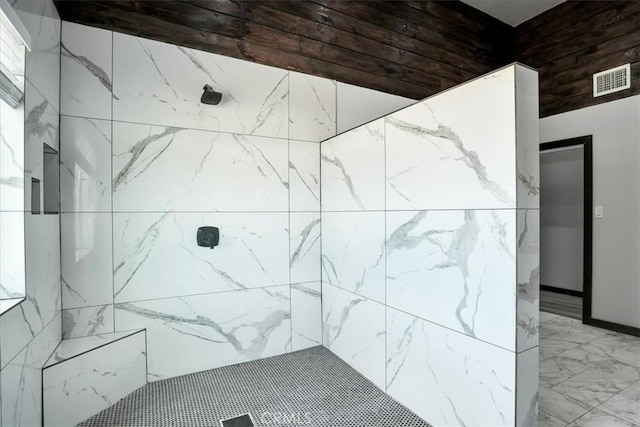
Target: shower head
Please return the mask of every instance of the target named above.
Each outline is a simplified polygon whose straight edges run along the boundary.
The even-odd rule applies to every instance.
[[[217,92],[209,85],[205,85],[203,89],[204,92],[201,97],[201,103],[211,105],[217,105],[221,102],[222,94]]]

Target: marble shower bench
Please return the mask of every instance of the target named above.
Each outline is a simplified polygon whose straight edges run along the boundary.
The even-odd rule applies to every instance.
[[[42,368],[43,404],[43,426],[59,427],[75,425],[105,409],[130,393],[147,383],[146,329],[133,330],[62,340]]]

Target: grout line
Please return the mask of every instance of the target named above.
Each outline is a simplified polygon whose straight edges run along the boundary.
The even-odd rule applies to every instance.
[[[116,329],[115,290],[115,273],[114,269],[115,259],[114,223],[113,181],[113,167],[114,147],[113,140],[114,128],[113,115],[114,81],[114,33],[111,32],[111,95],[110,93],[111,113],[110,121],[111,127],[110,144],[111,154],[109,176],[109,193],[111,201],[111,210],[110,214],[111,218],[111,261],[110,276],[112,284],[112,293],[111,297],[113,322],[111,327],[114,333]],[[146,345],[146,331],[145,333],[145,347]],[[148,358],[148,354],[146,354],[147,360]]]
[[[383,168],[384,166],[383,177],[384,175],[383,183],[384,205],[384,234],[383,245],[384,267],[384,294],[385,316],[385,353],[384,366],[385,378],[384,391],[387,392],[388,388],[388,374],[387,370],[388,362],[388,343],[389,339],[388,322],[388,318],[387,291],[387,231],[387,184],[386,186],[387,178],[387,150],[386,148],[387,144],[386,137],[387,121],[385,117],[383,124],[383,149],[384,161]]]
[[[287,193],[288,197],[288,249],[287,261],[288,267],[290,314],[290,345],[289,352],[293,351],[293,342],[294,338],[293,329],[293,325],[294,321],[293,316],[293,295],[291,271],[292,267],[291,262],[291,241],[292,237],[291,218],[291,135],[291,111],[290,107],[291,95],[291,71],[287,71],[288,94],[287,97],[287,115],[286,119],[287,123],[287,175],[288,189]]]

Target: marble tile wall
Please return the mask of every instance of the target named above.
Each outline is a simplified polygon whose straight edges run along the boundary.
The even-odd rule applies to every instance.
[[[537,150],[537,73],[516,63],[321,143],[323,344],[388,393],[434,425],[535,425],[537,405],[539,230],[537,187],[538,167],[532,153]]]
[[[322,344],[321,288],[320,141],[336,135],[337,110],[335,81],[71,23],[62,22],[61,96],[62,218],[63,336],[69,338],[134,328],[147,328],[150,381]],[[196,229],[204,224],[220,227],[220,245],[213,250],[196,246]],[[200,105],[199,98],[206,83],[224,94],[219,106]],[[370,130],[378,136],[377,161],[383,160],[382,121]],[[189,348],[190,358],[174,357],[172,350]],[[358,178],[366,179],[366,170],[360,168]],[[377,293],[384,278],[379,270]],[[380,188],[384,188],[383,176],[377,177]]]
[[[9,209],[15,218],[10,227],[2,213],[2,243],[6,244],[9,231],[15,228],[16,221],[23,221],[25,233],[17,233],[9,239],[11,251],[24,251],[25,257],[19,270],[24,279],[26,299],[0,317],[0,425],[7,427],[40,425],[41,419],[41,367],[61,340],[60,221],[59,215],[31,215],[30,178],[43,179],[43,142],[58,150],[59,102],[60,20],[52,1],[18,0],[10,3],[31,35],[31,51],[26,54],[25,100],[20,108],[9,111],[2,105],[2,120],[8,120],[13,113],[18,124],[24,120],[24,151],[14,151],[10,166],[24,169],[24,183],[14,182],[16,191],[11,198],[2,190],[2,210]],[[4,168],[5,153],[4,149],[1,155]],[[16,134],[11,137],[23,137]]]

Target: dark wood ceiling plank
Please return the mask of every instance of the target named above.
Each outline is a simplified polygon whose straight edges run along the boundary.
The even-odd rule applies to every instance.
[[[466,62],[476,62],[486,67],[488,63],[492,67],[504,61],[504,55],[495,46],[491,46],[488,41],[474,35],[470,36],[469,32],[458,28],[436,17],[428,15],[411,7],[403,2],[393,1],[375,1],[366,4],[370,7],[375,8],[390,16],[401,19],[396,23],[403,22],[408,23],[398,28],[393,28],[395,32],[406,33],[427,44],[433,44],[434,40],[445,40],[453,47],[460,52],[464,52]],[[417,28],[410,35],[407,30],[415,26]],[[512,51],[509,51],[509,56],[512,57]]]
[[[411,53],[427,58],[432,61],[445,62],[475,73],[483,73],[487,66],[481,63],[476,55],[463,54],[462,51],[446,51],[431,43],[426,43],[410,36],[411,32],[406,33],[391,31],[380,26],[327,7],[321,4],[308,1],[286,0],[261,1],[261,5],[309,20],[326,25],[330,28],[340,29],[362,37],[392,46],[397,47],[402,54]],[[414,31],[418,34],[419,30],[416,26]]]
[[[404,65],[352,51],[341,47],[331,45],[271,28],[248,21],[241,20],[184,3],[172,2],[148,2],[137,0],[117,0],[109,2],[110,6],[129,13],[136,13],[142,16],[153,16],[171,22],[178,22],[182,25],[196,30],[211,32],[258,45],[269,46],[281,51],[297,54],[335,64],[345,66],[381,76],[421,85],[428,85],[434,82],[434,76],[441,76],[440,90],[453,85],[455,81],[462,81],[472,78],[473,74],[435,62],[424,62],[421,73],[416,73]],[[451,78],[443,78],[446,74]]]
[[[518,51],[516,56],[518,60],[526,62],[531,58],[539,57],[543,60],[550,61],[565,56],[574,54],[588,48],[600,42],[617,38],[627,34],[634,33],[637,38],[640,27],[640,2],[617,2],[616,7],[612,7],[594,16],[587,20],[576,23],[564,21],[556,25],[562,25],[562,31],[540,37],[528,46],[522,40],[517,43]],[[525,39],[524,35],[517,38]]]
[[[409,52],[335,27],[313,21],[279,10],[265,7],[262,2],[245,2],[238,0],[231,1],[185,0],[181,2],[200,7],[204,9],[224,14],[282,31],[289,34],[293,34],[352,51],[395,63],[420,71],[428,71],[454,83],[450,80],[452,76],[468,79],[478,74],[481,70],[476,63],[465,63],[461,56],[445,51],[438,52],[436,48],[429,46],[429,51],[426,57]],[[468,74],[460,74],[462,69]]]
[[[199,31],[185,26],[136,12],[122,13],[122,9],[109,2],[83,2],[83,7],[77,7],[71,2],[57,1],[57,5],[60,13],[66,20],[95,26],[128,34],[216,53],[278,67],[338,80],[347,83],[376,88],[385,92],[415,99],[421,99],[438,92],[431,88],[404,82],[394,78],[384,77],[340,65],[332,64],[327,62],[232,38],[203,31]],[[361,83],[367,81],[367,86]]]

